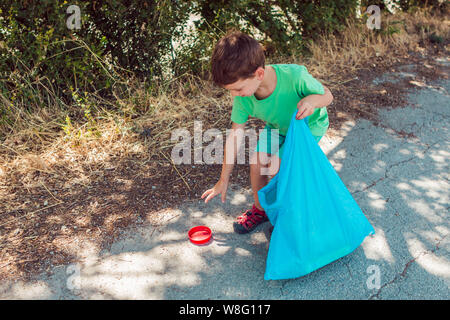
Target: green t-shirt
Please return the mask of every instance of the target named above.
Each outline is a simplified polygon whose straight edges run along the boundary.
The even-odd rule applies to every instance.
[[[276,73],[277,81],[276,87],[271,95],[265,99],[259,100],[253,95],[248,97],[241,97],[237,96],[234,98],[231,116],[232,121],[239,124],[247,122],[249,116],[255,117],[265,121],[267,126],[273,129],[279,129],[279,134],[286,136],[293,113],[297,111],[297,103],[306,96],[313,94],[324,94],[324,89],[321,83],[309,74],[305,66],[294,64],[275,64],[269,66],[273,67]],[[329,125],[327,110],[323,107],[315,110],[313,114],[309,116],[308,125],[313,135],[318,136],[324,135]]]

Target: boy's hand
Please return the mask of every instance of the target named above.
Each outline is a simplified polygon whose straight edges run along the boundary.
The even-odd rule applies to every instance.
[[[206,203],[217,195],[222,193],[221,201],[222,199],[222,203],[224,203],[226,198],[226,193],[228,185],[228,182],[221,179],[216,184],[212,189],[209,189],[202,194],[201,198],[202,200],[205,196],[206,197],[205,202]]]
[[[315,110],[315,107],[313,106],[308,102],[303,99],[299,101],[299,102],[297,105],[298,111],[296,117],[297,120],[303,119],[308,116],[312,115]]]

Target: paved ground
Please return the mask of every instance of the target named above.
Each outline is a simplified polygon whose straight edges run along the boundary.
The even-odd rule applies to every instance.
[[[201,201],[194,201],[164,213],[159,226],[148,226],[129,231],[106,252],[91,251],[88,244],[80,244],[80,263],[56,267],[51,276],[41,276],[35,283],[13,282],[0,284],[0,299],[328,299],[449,299],[450,274],[449,199],[449,173],[448,160],[450,156],[448,122],[450,114],[449,102],[450,80],[442,80],[410,91],[407,108],[384,110],[379,114],[385,127],[376,127],[369,121],[348,122],[336,139],[323,138],[320,145],[375,229],[376,235],[366,238],[362,245],[349,255],[299,279],[278,281],[265,281],[263,277],[268,247],[268,222],[250,235],[233,234],[232,223],[237,212],[243,211],[252,203],[251,192],[235,186],[229,191],[227,204],[223,204],[217,198],[206,205]],[[195,246],[186,239],[189,228],[199,224],[211,226],[215,238],[208,245]],[[395,81],[399,77],[412,76],[405,65],[405,73],[387,74],[374,81]],[[409,135],[398,135],[400,131]]]

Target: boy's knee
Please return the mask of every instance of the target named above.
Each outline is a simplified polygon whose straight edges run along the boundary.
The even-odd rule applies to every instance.
[[[269,165],[265,168],[262,169],[262,174],[267,175],[272,177],[278,173],[280,166],[281,160],[278,156],[274,155],[273,154],[270,158],[270,160]]]
[[[279,157],[265,153],[261,152],[255,152],[250,159],[250,170],[260,175],[273,176],[278,172],[280,165],[280,161]]]
[[[266,153],[262,152],[254,152],[250,158],[250,167],[253,168],[257,168],[266,167],[269,165],[270,161],[270,155]]]

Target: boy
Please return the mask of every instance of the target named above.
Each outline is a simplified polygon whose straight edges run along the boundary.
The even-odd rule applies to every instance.
[[[265,65],[265,59],[263,49],[257,41],[244,33],[234,31],[219,40],[214,49],[211,60],[211,72],[214,83],[228,90],[234,98],[231,116],[232,124],[232,129],[226,140],[222,170],[220,178],[214,187],[204,192],[201,197],[206,203],[218,194],[222,195],[222,202],[224,202],[229,181],[229,177],[233,169],[237,154],[237,150],[242,141],[242,134],[237,134],[244,130],[246,121],[250,115],[266,122],[266,126],[259,136],[257,147],[250,160],[250,177],[254,200],[252,208],[244,212],[233,225],[236,233],[247,233],[254,230],[256,226],[269,220],[259,202],[257,192],[268,183],[269,177],[275,175],[279,169],[283,151],[283,144],[293,113],[297,112],[296,119],[302,119],[308,116],[308,125],[317,143],[325,133],[329,125],[327,112],[325,107],[331,103],[333,99],[331,92],[317,80],[310,75],[304,66],[292,64]],[[276,147],[272,151],[273,141],[277,142]]]

